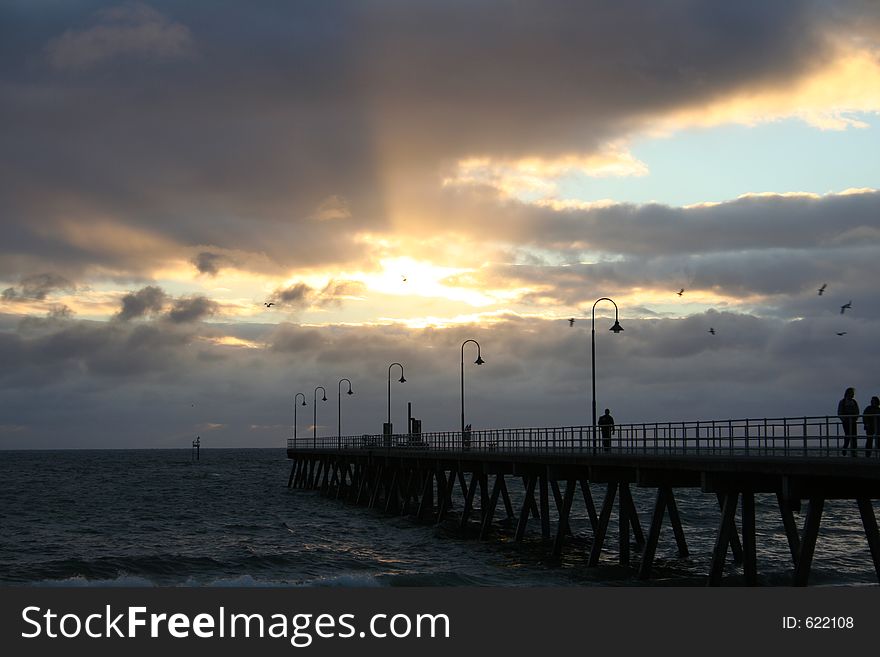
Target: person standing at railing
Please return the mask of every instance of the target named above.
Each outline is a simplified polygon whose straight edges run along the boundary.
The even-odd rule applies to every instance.
[[[600,429],[602,436],[602,442],[605,450],[610,450],[612,443],[612,436],[615,432],[615,423],[614,419],[610,414],[610,409],[605,408],[604,415],[597,420],[597,425]]]
[[[877,446],[880,449],[880,436],[877,435],[880,430],[880,397],[872,396],[870,405],[863,410],[863,421],[866,437],[866,455],[870,457],[872,448],[876,438]]]
[[[838,405],[837,414],[841,422],[845,436],[842,453],[846,456],[848,447],[852,447],[852,455],[856,457],[857,439],[857,423],[860,412],[858,404],[854,398],[855,392],[854,388],[850,387],[845,390],[844,397],[840,401]]]

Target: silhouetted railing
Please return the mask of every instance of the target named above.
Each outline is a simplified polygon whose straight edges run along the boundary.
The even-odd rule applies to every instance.
[[[615,425],[614,433],[606,437],[598,426],[594,435],[592,426],[496,429],[383,435],[375,434],[288,439],[288,449],[329,449],[465,451],[518,453],[557,452],[678,454],[774,455],[832,456],[854,454],[852,447],[844,448],[846,436],[838,416],[639,423]],[[860,433],[856,437],[860,456],[865,454],[866,437],[860,425]],[[880,457],[880,444],[874,444],[871,454]]]

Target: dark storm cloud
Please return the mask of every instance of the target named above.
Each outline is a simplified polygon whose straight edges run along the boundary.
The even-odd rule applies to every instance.
[[[196,296],[188,298],[182,298],[175,300],[166,317],[173,323],[186,323],[198,321],[214,315],[218,312],[219,306],[216,302],[203,296]]]
[[[207,274],[211,276],[216,276],[219,272],[223,264],[226,259],[223,255],[209,252],[199,252],[191,261],[198,271],[203,274]]]
[[[309,305],[310,299],[314,293],[314,289],[303,283],[299,283],[288,287],[277,290],[271,297],[274,302],[284,305],[289,305],[295,307],[305,307]]]
[[[75,290],[76,286],[64,277],[54,273],[49,272],[22,278],[18,286],[4,289],[2,293],[2,301],[29,300],[45,300],[48,295],[57,290],[70,292]]]
[[[156,286],[146,286],[140,290],[126,294],[121,301],[121,307],[115,316],[119,320],[126,321],[161,312],[168,298],[166,293],[160,288]]]
[[[0,116],[5,128],[0,137],[0,214],[8,224],[0,253],[17,257],[14,271],[40,267],[48,258],[72,272],[99,266],[138,276],[170,257],[187,258],[198,244],[265,254],[268,266],[311,265],[363,258],[356,233],[388,229],[387,195],[404,189],[431,207],[443,167],[467,155],[515,156],[583,152],[638,125],[650,115],[713,98],[752,85],[768,85],[804,74],[832,48],[825,36],[852,13],[845,6],[829,13],[824,4],[805,1],[709,3],[686,0],[671,3],[531,2],[496,0],[478,5],[459,2],[416,3],[389,1],[361,5],[339,2],[270,4],[257,12],[238,3],[219,2],[207,7],[166,2],[116,5],[71,3],[52,15],[30,5],[3,10],[1,36],[14,46],[2,67],[8,81],[0,89]],[[133,236],[97,245],[75,229],[96,216],[134,231]],[[326,221],[328,199],[344,199],[344,208]],[[58,72],[60,52],[69,66]]]

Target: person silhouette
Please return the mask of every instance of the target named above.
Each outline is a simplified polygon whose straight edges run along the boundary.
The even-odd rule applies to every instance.
[[[844,396],[840,401],[838,405],[837,414],[841,422],[845,437],[843,445],[842,454],[846,456],[848,447],[852,447],[852,455],[856,457],[857,437],[857,425],[858,417],[860,412],[858,404],[854,398],[855,392],[854,388],[850,387],[845,390]]]
[[[863,421],[866,437],[866,455],[870,457],[872,448],[876,439],[877,447],[880,448],[880,416],[880,398],[872,395],[870,405],[863,410]]]
[[[610,414],[610,409],[606,408],[603,415],[598,419],[597,424],[600,428],[602,436],[602,441],[604,450],[610,450],[612,443],[612,436],[615,432],[615,423],[614,419]]]

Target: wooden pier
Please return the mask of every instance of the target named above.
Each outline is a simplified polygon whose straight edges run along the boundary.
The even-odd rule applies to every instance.
[[[515,526],[514,539],[522,542],[531,520],[556,557],[564,551],[576,498],[592,532],[588,564],[595,567],[610,549],[606,542],[611,514],[618,514],[617,563],[632,566],[631,545],[642,555],[633,569],[635,578],[649,580],[663,523],[667,519],[681,558],[690,553],[676,502],[677,489],[700,490],[719,517],[707,585],[720,585],[728,557],[741,564],[745,584],[758,584],[755,494],[774,494],[791,556],[793,585],[807,586],[824,506],[827,500],[850,500],[859,511],[877,578],[880,583],[880,537],[871,500],[880,498],[880,457],[841,455],[842,436],[818,433],[813,430],[762,433],[750,428],[743,433],[729,424],[726,436],[715,430],[689,435],[682,423],[666,423],[670,430],[659,435],[647,425],[621,426],[609,450],[592,440],[589,427],[419,435],[338,437],[288,442],[288,457],[293,461],[288,486],[315,490],[347,502],[436,523],[456,520],[462,528],[478,524],[479,539],[488,539],[501,522]],[[655,491],[650,526],[643,528],[632,495],[633,486]],[[519,508],[515,508],[509,489],[514,480],[523,484]],[[604,488],[604,498],[593,500],[590,483]],[[805,508],[805,525],[798,528],[794,513]],[[804,417],[784,424],[805,428]],[[741,526],[735,521],[739,509]]]

